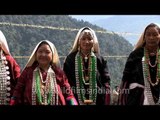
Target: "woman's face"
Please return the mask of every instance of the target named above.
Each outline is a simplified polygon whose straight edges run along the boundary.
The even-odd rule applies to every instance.
[[[160,38],[160,34],[156,27],[151,27],[147,28],[147,29],[145,33],[145,36],[146,46],[148,49],[157,48],[157,47],[159,44]]]
[[[37,51],[36,54],[36,60],[38,61],[39,65],[48,66],[52,60],[52,54],[53,54],[49,46],[50,45],[44,44],[40,45],[40,46]]]
[[[80,44],[80,49],[85,52],[87,52],[91,51],[91,49],[93,46],[93,37],[88,29],[86,32],[86,30],[81,34],[84,34],[80,37],[79,46]]]

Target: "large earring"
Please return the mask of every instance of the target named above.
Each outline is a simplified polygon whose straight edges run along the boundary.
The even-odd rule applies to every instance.
[[[80,51],[80,45],[78,48],[78,51]]]
[[[91,50],[91,52],[94,52],[94,47],[92,47]]]
[[[94,44],[93,47],[91,49],[92,52],[94,52]]]

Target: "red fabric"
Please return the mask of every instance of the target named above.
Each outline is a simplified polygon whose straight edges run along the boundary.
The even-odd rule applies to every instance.
[[[106,86],[106,90],[105,101],[105,105],[110,105],[111,99],[110,89],[110,85],[107,83],[104,85]]]
[[[12,56],[8,55],[6,55],[6,60],[10,63],[8,63],[11,70],[12,76],[13,74],[12,78],[15,80],[17,80],[18,77],[19,79],[20,74],[21,70],[20,72],[20,67]]]
[[[10,79],[10,86],[11,90],[6,92],[10,93],[10,98],[11,98],[15,87],[17,83],[17,81],[20,76],[20,67],[12,56],[8,55],[5,55],[7,62],[8,62],[7,65],[9,67],[9,71],[10,75],[9,73]],[[11,104],[9,102],[10,102],[9,100],[8,103],[6,104]]]
[[[29,67],[24,70],[21,75],[18,81],[18,83],[15,89],[13,96],[17,98],[16,100],[16,104],[27,104],[31,105],[32,103],[32,84],[33,76],[33,72],[36,67],[37,66],[31,66],[33,67]],[[62,70],[58,68],[54,68],[54,69],[56,76],[58,91],[59,101],[59,105],[66,105],[66,100],[67,98],[72,96],[73,97],[74,97],[67,79]],[[68,90],[67,92],[65,91]],[[62,90],[64,91],[61,91]],[[37,103],[38,105],[38,102]]]
[[[15,100],[11,99],[10,102],[11,107],[13,105],[15,105]]]

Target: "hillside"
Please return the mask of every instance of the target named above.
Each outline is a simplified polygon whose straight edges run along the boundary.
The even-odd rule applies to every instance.
[[[103,56],[128,56],[131,51],[133,47],[127,40],[120,36],[116,34],[111,34],[107,33],[105,29],[102,28],[85,21],[78,21],[66,15],[0,15],[0,30],[2,30],[8,42],[11,53],[14,56],[29,56],[38,42],[42,40],[47,39],[54,43],[57,49],[60,56],[66,56],[71,48],[78,29],[82,27],[86,26],[90,27],[95,30],[100,44],[101,52]],[[125,64],[126,58],[109,58],[104,57],[108,60],[109,71],[111,75],[112,83],[112,85],[116,84],[120,84],[119,83],[121,79],[123,69]],[[17,61],[20,65],[22,70],[26,63],[28,59],[29,58],[16,58]],[[63,66],[63,61],[64,57],[62,57],[61,62]],[[103,33],[99,32],[97,31],[103,31]]]
[[[139,34],[141,34],[146,26],[151,23],[153,22],[156,23],[160,23],[160,15],[115,15],[106,19],[101,19],[93,21],[92,19],[91,23],[94,24],[95,24],[106,29],[110,31],[118,32],[129,33],[136,33],[132,35],[131,34],[129,35],[123,35],[128,41],[134,45],[137,41],[140,35],[136,35]]]

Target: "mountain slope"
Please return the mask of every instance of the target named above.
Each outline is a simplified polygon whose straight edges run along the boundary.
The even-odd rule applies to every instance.
[[[126,33],[134,33],[132,34],[128,34],[130,35],[124,34],[122,34],[128,41],[134,45],[138,39],[140,35],[139,34],[143,32],[144,28],[149,24],[153,22],[156,23],[160,23],[160,15],[116,15],[109,18],[105,19],[98,20],[92,21],[90,22],[93,24],[95,24],[110,31],[118,32],[121,33],[121,32]]]
[[[59,54],[61,56],[61,62],[63,66],[64,55],[65,57],[69,52],[72,47],[74,39],[79,29],[85,26],[91,27],[91,28],[95,30],[99,41],[101,52],[103,56],[128,56],[131,51],[132,51],[133,47],[127,40],[120,36],[114,33],[112,34],[107,33],[105,29],[102,28],[85,21],[79,21],[70,17],[66,15],[0,15],[0,30],[2,30],[8,42],[11,53],[13,56],[17,56],[21,57],[16,59],[20,65],[22,70],[28,59],[29,58],[20,58],[23,56],[29,56],[38,42],[42,40],[47,39],[54,43],[57,49]],[[113,57],[106,57],[104,58],[108,60],[109,71],[111,75],[112,82],[113,86],[114,84],[118,84],[120,81],[122,76],[122,72],[125,64],[126,58],[118,57],[119,58]],[[99,31],[104,31],[102,32],[97,32]]]

